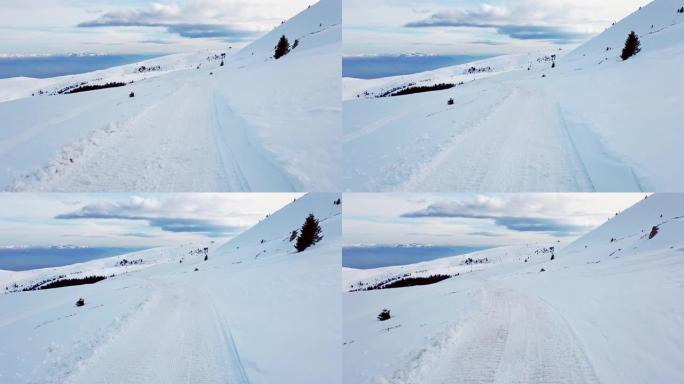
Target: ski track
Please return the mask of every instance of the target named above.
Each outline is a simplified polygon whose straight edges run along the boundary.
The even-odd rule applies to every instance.
[[[543,301],[520,294],[512,290],[490,285],[482,288],[479,294],[480,308],[441,349],[437,359],[428,368],[422,367],[418,371],[396,376],[400,383],[450,384],[455,383],[516,383],[520,384],[555,383],[561,384],[600,383],[575,335],[564,319]]]
[[[457,137],[454,142],[413,175],[400,189],[407,190],[423,190],[496,191],[591,191],[593,187],[580,158],[574,148],[558,114],[559,109],[551,97],[535,89],[514,86],[512,93],[486,117],[464,134]]]
[[[249,137],[247,123],[237,117],[223,99],[219,107],[215,90],[211,89],[211,84],[196,84],[189,80],[177,79],[177,90],[130,119],[106,130],[99,140],[91,140],[85,144],[83,151],[70,165],[68,161],[60,169],[46,179],[23,186],[23,189],[58,191],[135,191],[162,190],[172,192],[216,191],[294,190],[288,175],[266,158],[269,154]]]
[[[248,384],[248,380],[227,324],[217,310],[208,293],[186,285],[155,281],[154,297],[139,313],[129,320],[118,335],[112,337],[109,342],[97,349],[92,357],[80,363],[75,371],[65,382],[69,384],[120,384],[154,382],[177,383],[215,383]]]

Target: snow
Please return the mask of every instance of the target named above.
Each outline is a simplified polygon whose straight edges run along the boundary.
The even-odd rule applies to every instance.
[[[293,382],[302,383],[341,382],[340,332],[342,311],[339,304],[341,208],[333,203],[340,195],[319,193],[303,196],[225,244],[194,244],[152,249],[131,254],[62,267],[32,271],[0,273],[0,286],[28,283],[59,275],[73,276],[94,274],[115,275],[95,284],[0,295],[0,382],[5,383],[169,383],[192,382],[215,383],[254,383]],[[323,236],[320,242],[301,253],[296,253],[289,239],[292,230],[300,227],[310,212],[319,218]],[[122,259],[143,259],[143,263],[124,267],[116,265]],[[205,246],[209,248],[207,261],[203,261],[204,254],[188,252]],[[74,304],[79,297],[85,298],[85,306],[78,308]]]
[[[339,191],[338,171],[341,155],[339,142],[341,109],[340,86],[341,4],[339,0],[322,0],[239,51],[182,53],[84,74],[46,79],[13,78],[0,80],[0,116],[4,124],[0,127],[0,189],[22,191],[295,191]],[[83,82],[90,84],[125,82],[126,86],[73,94],[46,95]],[[287,35],[291,43],[298,39],[299,45],[279,61],[272,58],[273,48],[281,34]],[[148,68],[159,66],[159,70],[139,72],[141,64]],[[214,57],[226,52],[225,66]]]
[[[446,383],[450,382],[533,383],[548,382],[599,383],[677,382],[684,372],[680,364],[684,356],[684,337],[680,331],[684,309],[681,305],[684,243],[679,235],[684,228],[684,199],[681,194],[656,194],[649,197],[570,244],[530,244],[526,246],[507,247],[409,266],[383,268],[378,271],[343,269],[344,289],[361,280],[370,284],[391,275],[409,273],[428,274],[460,271],[460,275],[433,285],[359,292],[343,293],[344,381],[358,383]],[[490,262],[471,267],[461,264],[465,258],[487,257]],[[393,318],[382,323],[375,318],[382,308],[389,308]],[[555,245],[555,260],[551,261],[548,253],[534,251]],[[654,225],[659,225],[659,233],[650,240],[648,235]]]
[[[656,0],[571,52],[543,51],[523,55],[503,56],[417,74],[369,80],[343,78],[343,150],[345,154],[343,181],[346,191],[402,190],[407,191],[527,192],[538,191],[679,191],[684,185],[683,179],[673,177],[673,165],[684,162],[680,148],[684,135],[678,127],[678,113],[684,81],[682,76],[684,17],[675,11],[682,5],[678,0]],[[448,90],[386,98],[374,98],[384,91],[413,84],[430,85],[443,82],[462,84]],[[625,62],[619,58],[624,41],[632,29],[641,37],[642,51]],[[470,66],[492,70],[473,74],[465,73]],[[551,55],[556,55],[556,68],[551,68]],[[455,102],[453,106],[446,105],[451,97]]]

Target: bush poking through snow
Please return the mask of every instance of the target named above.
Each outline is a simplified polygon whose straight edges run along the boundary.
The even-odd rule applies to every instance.
[[[658,233],[658,226],[653,226],[648,238],[651,239],[655,237]]]
[[[290,236],[290,237],[289,241],[291,242],[296,239],[298,234],[298,230],[293,230]]]
[[[543,268],[541,268],[540,272],[544,272],[547,271]]]
[[[221,61],[220,65],[221,67],[224,66],[224,61]]]
[[[129,95],[130,98],[133,98],[135,96],[134,92],[130,92]]]
[[[322,239],[321,232],[321,228],[318,221],[312,213],[306,219],[300,230],[300,234],[295,245],[298,252],[302,252],[303,251],[310,246],[315,244]]]
[[[454,105],[454,99],[452,98],[450,98],[447,102],[448,105]]]
[[[195,268],[194,271],[199,271],[199,269],[197,268]]]
[[[381,321],[385,321],[391,319],[390,310],[386,309],[383,309],[377,317],[378,320]]]
[[[332,203],[335,205],[341,205],[341,199],[339,198],[337,199]]]
[[[684,6],[680,8],[677,10],[677,13],[684,14]]]
[[[85,302],[83,298],[79,298],[76,303],[75,305],[78,307],[84,306],[85,304]]]
[[[293,50],[299,45],[299,41],[300,40],[296,39],[293,44],[291,48]]]
[[[205,254],[204,261],[208,261],[208,255]]]
[[[275,48],[274,56],[273,56],[276,60],[290,52],[290,45],[288,40],[285,35],[282,35],[277,44]]]
[[[626,60],[640,52],[640,41],[638,37],[634,31],[631,31],[627,38],[625,42],[625,46],[622,52],[621,57],[623,61]]]

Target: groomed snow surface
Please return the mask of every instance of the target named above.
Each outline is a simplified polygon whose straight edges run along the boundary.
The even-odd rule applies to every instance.
[[[683,4],[678,0],[655,0],[571,52],[551,51],[499,57],[418,74],[369,80],[343,78],[343,116],[344,188],[350,191],[404,190],[409,191],[526,192],[539,191],[681,191],[684,187],[684,178],[676,177],[677,165],[684,163],[684,132],[681,128],[684,51],[684,15],[676,12]],[[375,98],[383,92],[412,85],[461,84],[451,89],[403,96]],[[626,61],[619,58],[628,34],[633,29],[641,40],[641,52]],[[466,73],[472,67],[485,71]],[[454,105],[446,105],[450,98],[454,99]]]
[[[100,383],[253,383],[341,383],[341,308],[339,304],[341,207],[334,204],[338,194],[308,194],[271,215],[252,228],[225,244],[196,244],[156,249],[64,267],[21,272],[0,271],[0,287],[23,286],[55,276],[80,277],[94,274],[112,276],[95,284],[43,290],[0,294],[0,382],[4,384],[53,383],[87,384]],[[291,231],[299,228],[311,212],[320,220],[323,239],[303,252],[297,254],[290,239]],[[142,259],[143,263],[126,266],[119,264],[125,257],[128,261]],[[75,307],[78,297],[85,298],[85,307]],[[203,252],[189,252],[209,247],[207,262]]]
[[[24,191],[283,191],[339,191],[341,92],[340,88],[341,0],[321,0],[235,54],[227,45],[224,51],[178,54],[85,74],[47,79],[16,78],[0,80],[0,189]],[[130,83],[125,86],[71,94],[47,95],[84,82],[97,85],[113,82]],[[286,35],[292,45],[298,39],[298,46],[279,60],[272,59],[273,49],[281,35]],[[138,71],[142,65],[153,71]],[[221,53],[227,53],[222,67]]]
[[[426,384],[479,383],[677,383],[684,375],[684,335],[682,331],[684,282],[684,195],[657,194],[649,197],[567,246],[557,243],[498,248],[461,256],[412,265],[368,270],[345,269],[343,273],[343,338],[344,382],[357,384],[418,383]],[[361,282],[367,285],[406,273],[419,276],[443,273],[461,274],[433,285],[355,292],[347,292]],[[375,318],[384,307],[391,311],[391,319],[381,322]],[[487,262],[468,265],[464,261],[469,258]],[[550,260],[550,246],[554,248],[555,260]],[[656,236],[650,238],[654,225],[658,227]]]

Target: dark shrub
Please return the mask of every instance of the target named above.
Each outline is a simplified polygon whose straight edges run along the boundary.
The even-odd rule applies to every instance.
[[[221,61],[220,65],[221,67],[224,66],[224,61]]]
[[[205,255],[204,261],[207,261],[208,259],[208,255]]]
[[[627,38],[625,42],[625,46],[623,49],[621,56],[622,60],[626,60],[640,52],[640,41],[638,37],[634,31],[631,31]]]
[[[130,92],[129,95],[130,98],[133,98],[135,96],[134,92]]]
[[[385,321],[391,319],[390,310],[386,309],[383,309],[377,317],[378,320],[381,321]]]
[[[79,298],[76,303],[75,305],[78,307],[84,306],[85,304],[85,302],[83,298]]]
[[[199,271],[199,269],[197,268],[195,268],[194,271]]]
[[[274,56],[272,56],[276,59],[278,59],[283,56],[290,52],[290,45],[288,39],[284,36],[286,35],[282,35],[277,44],[275,48]]]
[[[335,205],[341,205],[341,199],[339,198],[337,199],[332,203]]]
[[[292,47],[292,49],[294,49],[298,46],[299,42],[299,41],[300,40],[296,39],[293,44]]]
[[[299,253],[303,251],[310,246],[315,244],[322,239],[321,232],[321,228],[318,221],[312,213],[306,219],[300,230],[300,234],[296,242],[295,247]]]
[[[291,242],[296,239],[298,234],[298,230],[293,230],[290,236],[290,237],[289,241]]]
[[[651,231],[649,235],[649,239],[651,239],[655,237],[658,233],[658,226],[653,226]]]
[[[540,272],[545,272],[545,269],[543,268],[541,268]]]
[[[450,98],[447,103],[449,105],[454,105],[454,101],[453,98]]]

